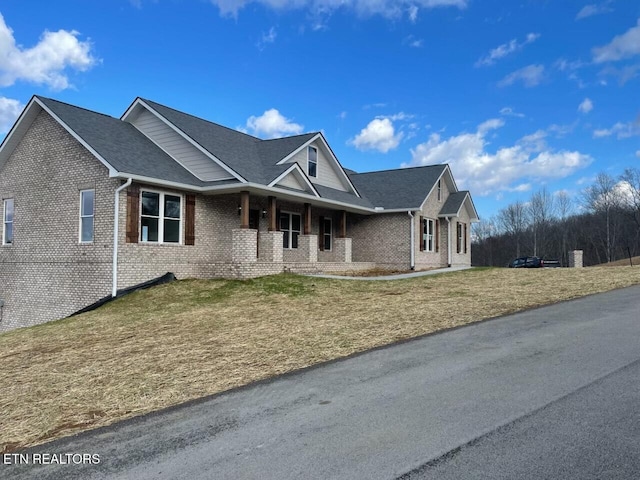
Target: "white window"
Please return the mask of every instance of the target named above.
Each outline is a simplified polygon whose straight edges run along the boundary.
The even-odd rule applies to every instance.
[[[442,199],[441,179],[439,179],[437,183],[437,200],[440,202]]]
[[[317,177],[317,148],[310,146],[308,148],[308,175],[311,177]]]
[[[287,212],[281,212],[280,217],[280,229],[283,233],[283,248],[288,249],[294,249],[298,248],[298,240],[301,230],[301,215]]]
[[[95,192],[92,188],[91,190],[84,190],[80,192],[80,225],[79,234],[81,243],[91,243],[94,239],[94,214]]]
[[[422,234],[423,250],[429,252],[434,252],[434,220],[430,219],[423,219]]]
[[[14,201],[11,197],[11,199],[4,199],[3,218],[3,245],[9,245],[13,244],[13,229],[14,207]]]
[[[323,236],[322,240],[323,244],[323,249],[326,251],[331,251],[332,247],[332,220],[329,218],[323,218]]]
[[[141,242],[156,243],[181,243],[181,206],[182,200],[181,196],[149,191],[141,191]]]

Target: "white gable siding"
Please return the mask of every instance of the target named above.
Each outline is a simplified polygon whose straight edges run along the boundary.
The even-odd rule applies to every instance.
[[[299,180],[294,173],[290,173],[287,175],[276,184],[276,186],[283,186],[300,190],[305,191],[309,190],[307,186],[302,184]]]
[[[345,180],[342,180],[336,170],[337,166],[334,167],[334,163],[332,159],[328,158],[323,148],[316,142],[310,144],[318,149],[318,155],[317,178],[309,177],[312,183],[318,184],[339,190],[347,192],[351,190]],[[302,150],[292,157],[287,163],[297,162],[306,174],[308,171],[307,158],[308,158],[306,145]]]
[[[229,173],[186,140],[148,110],[144,109],[133,121],[132,124],[153,141],[168,154],[179,163],[201,180],[206,181],[212,181],[233,178]]]

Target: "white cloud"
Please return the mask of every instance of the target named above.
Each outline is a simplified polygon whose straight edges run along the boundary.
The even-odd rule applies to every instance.
[[[0,97],[0,134],[8,132],[11,127],[25,106],[18,101],[18,100]]]
[[[504,107],[499,111],[500,115],[507,116],[511,116],[520,118],[524,118],[525,116],[524,114],[517,112],[511,107]]]
[[[478,125],[478,135],[485,136],[489,131],[494,130],[500,128],[505,124],[504,120],[500,119],[490,119]]]
[[[524,85],[524,86],[530,88],[538,85],[544,80],[544,72],[545,70],[543,65],[529,65],[508,75],[499,82],[498,83],[499,88],[512,85],[520,80]]]
[[[610,1],[608,1],[601,4],[590,4],[585,6],[578,12],[576,16],[576,20],[580,20],[592,16],[611,12],[614,10],[609,7]]]
[[[389,150],[396,149],[403,137],[403,132],[396,133],[394,126],[390,118],[376,118],[370,122],[366,127],[362,129],[360,133],[348,142],[360,150],[377,150],[386,154]]]
[[[419,39],[413,36],[414,35],[410,35],[406,37],[405,37],[403,41],[403,44],[413,48],[420,48],[424,46],[424,41],[423,39]]]
[[[259,49],[263,50],[267,44],[271,44],[274,43],[277,37],[277,33],[275,29],[275,27],[271,27],[268,33],[263,33],[262,36],[260,40],[256,45]]]
[[[262,138],[276,138],[289,135],[296,135],[302,133],[304,128],[302,125],[293,122],[285,117],[276,109],[273,108],[266,111],[260,116],[250,116],[246,123],[247,130],[251,132],[255,135]]]
[[[620,68],[616,68],[610,65],[605,68],[598,74],[602,76],[607,75],[617,77],[619,85],[622,86],[637,76],[640,71],[640,64],[634,64],[632,65],[627,65]],[[606,86],[606,80],[601,80],[601,84],[603,81]]]
[[[578,111],[582,113],[586,114],[593,110],[593,103],[589,98],[585,98],[580,104],[578,107]]]
[[[640,54],[640,18],[636,26],[631,28],[623,34],[617,36],[608,44],[601,47],[597,47],[592,50],[594,63],[600,63],[616,61],[632,57]]]
[[[2,15],[0,13],[0,86],[9,86],[20,80],[47,85],[53,89],[60,90],[71,87],[66,72],[67,68],[78,71],[85,71],[91,68],[97,61],[91,54],[91,45],[89,41],[78,41],[78,31],[60,30],[56,32],[45,31],[41,36],[39,42],[33,47],[25,49],[16,44],[12,29],[7,26]]]
[[[374,1],[368,0],[210,0],[212,4],[218,7],[221,15],[237,17],[239,11],[247,5],[254,3],[258,3],[273,9],[278,10],[306,9],[318,14],[327,15],[336,10],[342,8],[352,10],[359,15],[367,16],[372,15],[379,15],[389,18],[399,18],[405,15],[413,22],[417,19],[419,9],[429,9],[441,7],[456,7],[460,9],[466,8],[469,0],[378,0]]]
[[[540,33],[528,33],[524,41],[520,42],[514,39],[491,50],[488,54],[477,61],[475,65],[476,67],[493,65],[498,60],[509,55],[510,54],[522,49],[525,45],[532,43],[540,37]]]
[[[640,158],[640,150],[637,150],[635,154],[637,158]]]
[[[536,146],[545,148],[541,152],[531,147],[531,142],[544,137],[544,133],[540,132],[524,138],[513,146],[499,148],[494,154],[487,151],[488,143],[485,138],[491,127],[497,128],[499,124],[489,120],[480,125],[475,133],[464,133],[444,139],[437,133],[431,134],[427,142],[421,144],[412,150],[412,161],[402,167],[448,163],[456,173],[456,178],[460,185],[478,195],[494,195],[502,191],[524,191],[529,183],[566,177],[591,163],[593,158],[577,151],[554,151],[543,143]]]
[[[600,129],[594,130],[593,135],[594,138],[602,138],[616,135],[615,136],[619,139],[623,139],[632,137],[640,135],[640,123],[636,122],[630,122],[626,123],[618,122],[610,128],[606,129]]]

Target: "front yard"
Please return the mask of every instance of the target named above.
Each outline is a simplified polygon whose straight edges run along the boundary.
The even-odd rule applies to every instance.
[[[0,451],[9,451],[100,426],[269,377],[401,340],[533,307],[640,283],[640,268],[630,267],[607,268],[597,267],[581,269],[479,269],[394,281],[331,280],[285,274],[248,281],[185,280],[129,295],[92,312],[68,319],[0,335]]]

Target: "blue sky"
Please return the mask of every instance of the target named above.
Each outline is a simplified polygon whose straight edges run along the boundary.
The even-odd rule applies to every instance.
[[[59,0],[55,2],[3,0],[0,11],[0,138],[5,134],[32,94],[43,95],[119,117],[138,95],[263,138],[321,130],[344,167],[365,171],[449,162],[459,187],[471,190],[481,217],[488,217],[517,198],[525,200],[540,187],[577,195],[600,170],[617,176],[626,167],[640,167],[640,3],[626,0],[580,1],[525,0],[517,1],[469,0],[107,0]]]

